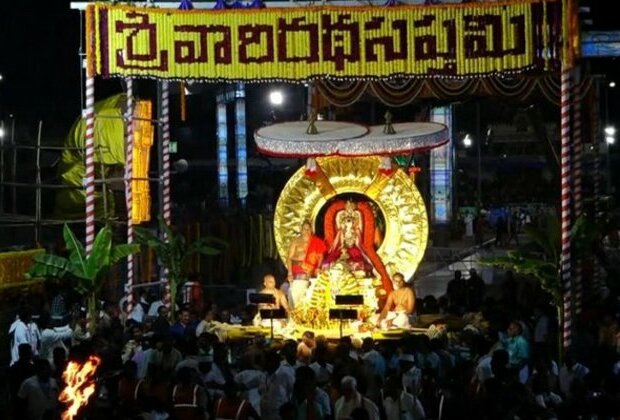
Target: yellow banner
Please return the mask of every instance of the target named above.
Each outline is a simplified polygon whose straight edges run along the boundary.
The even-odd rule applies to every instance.
[[[150,192],[150,186],[148,178],[148,173],[150,158],[150,149],[153,143],[154,129],[151,122],[152,116],[152,102],[145,100],[137,100],[135,107],[134,115],[136,118],[134,122],[133,166],[132,195],[132,220],[135,225],[150,220],[151,201]]]
[[[43,249],[35,249],[31,250],[0,253],[0,286],[4,286],[13,283],[23,282],[25,280],[24,275],[29,270],[36,255],[42,254],[46,251]]]
[[[367,79],[408,76],[445,77],[480,76],[502,73],[506,74],[531,70],[555,70],[561,58],[562,4],[560,0],[541,1],[515,1],[504,3],[472,3],[444,6],[348,7],[273,8],[183,11],[174,9],[137,8],[97,4],[89,5],[87,11],[87,42],[90,75],[150,77],[170,79],[190,79],[215,81],[286,80],[304,80],[323,77]]]

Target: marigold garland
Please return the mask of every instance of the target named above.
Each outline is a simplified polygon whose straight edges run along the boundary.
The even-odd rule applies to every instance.
[[[566,22],[565,0],[533,0],[496,3],[472,3],[445,6],[351,7],[322,6],[318,7],[223,10],[180,10],[92,4],[87,9],[87,36],[88,72],[105,76],[148,77],[176,80],[229,81],[297,81],[321,78],[372,80],[415,76],[449,78],[473,77],[557,69],[561,59],[563,18]]]

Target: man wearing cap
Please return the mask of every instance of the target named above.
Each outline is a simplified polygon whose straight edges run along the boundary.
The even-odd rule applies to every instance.
[[[415,358],[413,354],[408,354],[404,353],[399,356],[400,371],[402,372],[402,385],[405,391],[410,393],[417,396],[417,392],[420,388],[422,376],[422,370],[415,365]]]

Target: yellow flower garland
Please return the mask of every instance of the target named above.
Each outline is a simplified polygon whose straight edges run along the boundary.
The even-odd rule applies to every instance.
[[[409,76],[442,77],[466,77],[502,73],[513,73],[531,69],[550,70],[561,58],[544,55],[556,50],[561,41],[551,28],[562,26],[546,16],[550,7],[558,7],[568,0],[532,0],[497,3],[473,3],[437,6],[359,7],[321,7],[183,11],[174,9],[139,8],[101,4],[89,5],[87,11],[87,42],[90,74],[202,80],[304,80],[321,77],[370,79]],[[562,6],[562,13],[552,14],[560,19],[566,8]]]

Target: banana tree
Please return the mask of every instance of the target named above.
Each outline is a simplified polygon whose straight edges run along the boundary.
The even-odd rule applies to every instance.
[[[179,234],[160,218],[159,221],[160,232],[164,233],[163,238],[157,235],[152,231],[148,229],[140,227],[135,228],[136,241],[141,244],[153,249],[161,265],[167,269],[169,278],[172,303],[176,302],[177,293],[179,285],[184,283],[187,279],[187,263],[189,258],[194,255],[199,254],[209,256],[219,255],[227,245],[226,242],[218,238],[210,236],[203,237],[189,244],[183,235]]]
[[[563,298],[560,267],[561,247],[561,227],[557,217],[549,216],[546,221],[545,227],[541,229],[531,225],[524,226],[524,231],[527,237],[528,241],[525,245],[514,251],[509,251],[505,257],[486,258],[481,260],[482,264],[510,270],[520,275],[532,277],[539,281],[542,288],[549,293],[558,312],[558,320],[561,329],[565,315],[563,311]],[[596,243],[599,231],[587,217],[582,216],[576,220],[570,233],[573,246],[573,257],[578,258],[591,258],[593,254],[592,244]],[[562,340],[560,340],[560,350]]]
[[[68,254],[68,258],[49,253],[36,256],[30,270],[26,274],[26,278],[36,278],[57,279],[61,281],[69,281],[76,291],[87,299],[88,316],[91,329],[96,326],[96,298],[104,284],[104,280],[110,268],[126,257],[139,251],[140,246],[136,244],[129,244],[113,245],[112,240],[112,232],[109,226],[104,227],[97,233],[91,253],[87,254],[84,246],[76,237],[70,228],[66,224],[63,229],[63,236]]]

